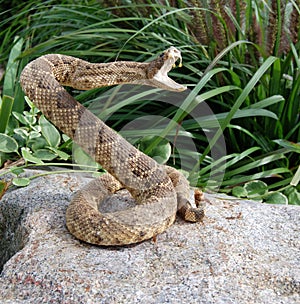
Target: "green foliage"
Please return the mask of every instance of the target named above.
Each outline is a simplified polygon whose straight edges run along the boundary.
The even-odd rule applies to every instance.
[[[0,160],[2,165],[4,161],[13,157],[12,155],[16,154],[23,157],[26,162],[41,164],[45,161],[51,161],[57,158],[65,161],[70,158],[70,151],[64,152],[63,150],[67,148],[69,140],[66,136],[64,141],[59,132],[39,111],[30,100],[26,96],[26,100],[30,111],[25,111],[21,114],[13,111],[12,115],[16,118],[11,120],[11,124],[7,128],[7,134],[0,133]]]
[[[286,204],[294,202],[295,205],[299,201],[300,197],[300,193],[293,187],[289,186],[283,193],[279,192],[269,191],[267,184],[262,181],[258,180],[254,180],[244,184],[243,186],[235,186],[232,190],[232,194],[237,197],[245,199],[249,199],[267,203],[278,204]]]
[[[148,92],[131,96],[123,94],[118,104],[110,104],[111,100],[118,97],[118,89],[106,100],[101,115],[109,125],[120,131],[129,122],[149,113],[169,118],[168,125],[127,132],[127,136],[142,147],[151,156],[157,155],[174,163],[180,169],[182,160],[195,159],[195,165],[186,169],[192,184],[206,188],[219,189],[218,181],[222,180],[221,190],[242,197],[253,197],[246,188],[249,182],[259,180],[267,185],[263,194],[257,189],[253,195],[259,196],[266,202],[282,202],[287,198],[289,204],[300,204],[299,193],[300,168],[299,155],[300,129],[299,103],[300,81],[299,5],[292,1],[176,1],[177,7],[172,7],[173,1],[165,2],[133,1],[75,1],[48,1],[44,2],[26,1],[14,7],[11,16],[9,11],[4,12],[0,26],[6,29],[0,33],[2,43],[0,50],[2,62],[6,64],[8,78],[13,85],[13,94],[3,98],[0,113],[1,141],[0,150],[1,164],[17,152],[33,162],[48,161],[55,158],[66,159],[70,156],[68,141],[63,140],[55,128],[36,112],[32,112],[34,107],[25,105],[17,81],[21,68],[30,60],[46,53],[56,52],[80,57],[95,62],[104,62],[117,60],[129,60],[142,61],[149,60],[171,45],[181,48],[185,67],[171,71],[171,76],[188,85],[190,92],[179,107],[167,105],[147,98]],[[106,88],[87,92],[69,91],[86,106],[100,102]],[[197,149],[192,152],[187,145],[179,152],[165,140],[179,136],[194,141]],[[192,115],[205,102],[215,114]],[[216,157],[212,155],[212,149],[223,150],[221,139],[225,136],[227,153]],[[84,159],[83,152],[74,152],[75,159]],[[3,93],[10,86],[3,82]],[[176,133],[178,126],[183,128]],[[7,46],[12,45],[12,52]],[[90,164],[88,159],[83,164]],[[13,108],[13,116],[9,115]]]
[[[16,44],[12,48],[9,55],[7,66],[3,83],[3,91],[2,89],[3,98],[0,97],[0,133],[5,132],[8,124],[12,109],[23,109],[23,101],[18,103],[18,102],[14,103],[15,100],[18,101],[23,98],[23,94],[21,98],[20,97],[21,94],[19,89],[20,89],[16,82],[18,69],[19,65],[17,58],[20,55],[23,43],[23,39],[16,37],[15,40]]]
[[[159,145],[155,145],[151,151],[149,151],[148,150],[148,148],[153,146],[152,143],[154,142],[155,138],[154,136],[146,136],[139,141],[138,146],[139,150],[143,152],[146,151],[148,151],[148,154],[151,157],[161,164],[165,164],[169,159],[171,155],[171,148],[172,150],[170,143],[165,139],[163,139],[159,141]]]

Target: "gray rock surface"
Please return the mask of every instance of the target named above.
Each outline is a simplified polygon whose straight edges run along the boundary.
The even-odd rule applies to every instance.
[[[0,277],[0,303],[240,303],[300,303],[300,208],[295,206],[266,205],[252,202],[241,201],[227,197],[207,195],[206,217],[202,223],[191,224],[178,219],[173,226],[153,240],[130,246],[104,248],[87,244],[79,241],[69,234],[65,226],[65,211],[71,195],[80,186],[81,180],[77,175],[52,175],[35,179],[27,188],[14,188],[6,193],[0,202],[0,239],[1,261],[4,265]]]

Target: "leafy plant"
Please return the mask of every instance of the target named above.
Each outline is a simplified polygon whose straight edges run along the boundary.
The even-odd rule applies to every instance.
[[[243,186],[237,186],[233,188],[232,193],[233,195],[241,198],[245,198],[255,200],[262,202],[264,198],[266,202],[270,202],[278,204],[287,204],[288,200],[286,196],[281,193],[277,192],[269,193],[268,190],[268,185],[265,183],[259,180],[254,180],[244,184]]]
[[[299,5],[294,1],[162,1],[161,2],[133,1],[107,1],[102,5],[97,1],[65,2],[49,1],[38,3],[31,1],[14,9],[14,16],[2,20],[0,26],[10,24],[5,31],[1,32],[3,61],[8,61],[8,50],[4,47],[17,35],[26,41],[14,62],[19,62],[19,67],[14,74],[16,78],[26,62],[45,53],[56,52],[80,57],[93,62],[104,62],[117,60],[129,60],[142,61],[149,60],[171,44],[182,50],[184,66],[171,72],[172,77],[187,85],[191,92],[183,98],[182,104],[169,106],[154,99],[147,99],[146,94],[137,98],[123,94],[119,104],[109,104],[118,94],[117,90],[107,100],[101,118],[105,118],[106,123],[121,131],[129,122],[149,113],[169,119],[168,125],[155,125],[147,130],[141,129],[126,132],[130,139],[145,135],[144,146],[142,138],[138,141],[145,152],[150,154],[161,144],[160,154],[165,152],[165,159],[179,168],[186,159],[195,159],[194,165],[187,168],[192,184],[206,188],[218,189],[221,183],[220,191],[230,193],[238,187],[244,188],[251,181],[260,180],[268,186],[264,198],[274,199],[273,193],[282,193],[291,204],[299,204],[300,178],[299,152],[296,148],[300,141],[299,99],[300,81]],[[98,89],[87,92],[69,91],[86,106],[102,101],[102,97],[106,89]],[[173,144],[178,136],[194,142],[197,151],[192,151],[185,145],[179,152]],[[65,152],[64,141],[57,145],[48,143],[41,131],[47,152],[59,155],[49,147]],[[17,98],[14,90],[14,103],[18,104],[14,117],[23,115],[24,98]],[[30,140],[27,136],[23,141],[32,156],[36,156]],[[11,142],[8,149],[22,153],[22,143],[17,141],[18,146]],[[15,140],[15,135],[5,122],[5,130],[1,132]],[[197,112],[206,102],[213,113]],[[226,154],[221,138],[226,141]],[[34,127],[41,126],[38,119]],[[221,153],[212,153],[212,148]],[[16,46],[20,38],[12,45]],[[8,115],[3,112],[6,120]]]
[[[0,151],[2,154],[2,162],[10,157],[11,154],[16,154],[23,157],[25,161],[32,163],[41,164],[45,161],[51,161],[56,158],[66,161],[70,158],[70,154],[65,152],[62,150],[67,150],[70,141],[65,135],[61,136],[57,129],[45,118],[28,98],[25,98],[30,109],[29,111],[25,111],[21,114],[13,111],[12,113],[16,120],[12,121],[12,125],[8,126],[7,131],[8,134],[0,133]]]
[[[19,64],[17,57],[20,55],[23,43],[23,39],[19,39],[18,37],[15,37],[15,43],[11,50],[9,57],[6,71],[3,84],[3,91],[2,89],[3,99],[0,95],[0,133],[4,133],[7,127],[13,106],[16,109],[22,109],[23,101],[20,106],[20,104],[16,103],[14,105],[14,100],[19,100],[20,96],[20,87],[16,83],[17,75]],[[23,94],[21,98],[23,99]]]

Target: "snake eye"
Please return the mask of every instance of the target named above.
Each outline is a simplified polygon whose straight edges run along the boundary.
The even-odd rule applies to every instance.
[[[161,58],[166,54],[164,53],[162,53],[158,56]]]

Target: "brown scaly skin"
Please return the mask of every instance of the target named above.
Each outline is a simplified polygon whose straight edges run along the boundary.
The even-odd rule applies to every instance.
[[[84,90],[104,86],[127,83],[149,85],[174,91],[182,91],[186,88],[170,79],[167,74],[177,59],[181,59],[180,52],[175,48],[171,47],[154,60],[148,63],[128,62],[120,62],[93,64],[74,57],[54,54],[45,55],[29,63],[22,72],[20,79],[23,90],[48,119],[52,121],[59,129],[73,139],[109,173],[87,185],[75,194],[67,210],[66,216],[68,229],[76,237],[87,242],[100,245],[121,245],[139,242],[150,238],[162,232],[174,222],[178,206],[183,210],[186,220],[192,214],[196,220],[203,217],[203,211],[199,211],[190,207],[188,201],[188,181],[177,171],[160,165],[134,147],[85,108],[66,92],[62,85]],[[112,213],[99,213],[98,208],[99,201],[121,188],[126,188],[136,200],[137,204],[134,208]]]

